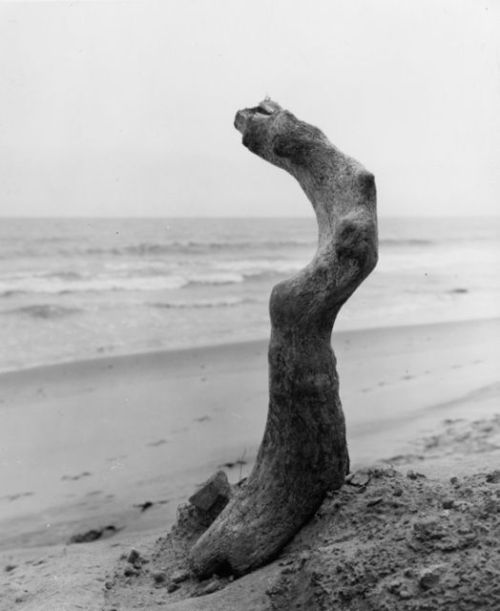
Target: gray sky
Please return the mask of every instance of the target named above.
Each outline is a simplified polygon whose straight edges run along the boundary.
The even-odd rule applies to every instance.
[[[268,94],[304,120],[318,125],[339,148],[358,159],[377,176],[380,215],[467,215],[500,214],[500,0],[479,0],[163,0],[159,2],[13,2],[0,4],[0,214],[11,216],[299,216],[309,214],[309,205],[291,177],[245,151],[232,124],[236,109],[255,104]]]

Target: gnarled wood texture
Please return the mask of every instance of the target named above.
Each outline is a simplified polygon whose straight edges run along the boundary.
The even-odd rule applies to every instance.
[[[271,100],[265,100],[259,106],[239,111],[235,119],[235,127],[243,134],[243,144],[255,154],[290,173],[296,178],[312,204],[317,217],[319,233],[317,251],[312,261],[295,276],[276,285],[269,300],[272,329],[269,350],[269,410],[265,432],[254,467],[246,483],[192,548],[189,558],[193,569],[200,576],[228,570],[236,574],[243,574],[272,559],[314,513],[322,502],[327,491],[341,486],[349,469],[344,417],[338,392],[338,380],[331,343],[331,332],[339,309],[375,266],[377,261],[376,196],[374,178],[363,166],[334,147],[319,129],[303,122]]]

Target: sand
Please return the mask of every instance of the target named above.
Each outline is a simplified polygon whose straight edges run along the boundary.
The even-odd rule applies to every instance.
[[[0,434],[0,551],[2,564],[0,609],[57,609],[166,608],[177,600],[178,609],[289,609],[306,566],[329,565],[330,556],[321,557],[315,537],[329,537],[322,530],[300,535],[281,560],[213,594],[181,602],[201,586],[191,581],[170,594],[165,587],[153,587],[152,573],[176,565],[163,538],[174,522],[177,508],[202,481],[222,465],[233,483],[248,473],[263,431],[267,408],[267,342],[257,342],[105,359],[40,368],[1,375],[0,410],[3,419]],[[366,491],[382,497],[378,503],[387,515],[397,516],[386,500],[388,490],[402,485],[419,514],[429,505],[421,501],[431,489],[436,499],[451,494],[449,477],[467,478],[482,472],[481,486],[490,491],[485,475],[500,467],[500,423],[493,417],[500,412],[498,370],[500,319],[419,326],[384,328],[334,334],[353,471],[383,464],[399,471],[371,478]],[[411,593],[409,600],[389,592],[380,576],[380,597],[372,602],[392,608],[432,608],[407,606],[419,600],[418,571],[411,578],[396,564],[394,571]],[[150,561],[135,575],[123,576],[125,556],[135,546]],[[344,518],[347,541],[356,554],[367,545],[359,534],[360,524],[349,527]],[[338,502],[359,513],[359,498],[344,488]],[[317,587],[302,587],[308,593],[301,608],[316,608]],[[69,545],[70,538],[93,531],[98,541]],[[375,528],[371,514],[363,518],[374,541],[387,536]],[[409,468],[427,476],[424,483],[405,477]],[[324,589],[335,592],[335,583],[322,576]],[[271,583],[283,594],[265,594]],[[297,559],[306,549],[311,554],[303,564]],[[405,548],[408,560],[419,555],[410,548]],[[387,490],[383,494],[369,488],[373,485]],[[323,604],[339,604],[332,597]],[[328,542],[337,550],[338,540]]]

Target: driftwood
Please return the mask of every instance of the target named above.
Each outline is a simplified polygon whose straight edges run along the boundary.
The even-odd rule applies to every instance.
[[[319,228],[318,248],[313,260],[295,276],[276,285],[271,293],[270,310],[272,329],[269,350],[269,410],[265,432],[254,467],[248,479],[190,551],[192,569],[200,576],[226,571],[243,574],[272,559],[316,511],[328,490],[340,488],[349,469],[344,417],[339,396],[335,357],[331,347],[331,333],[335,319],[342,305],[375,267],[377,260],[376,192],[374,178],[363,166],[334,147],[319,129],[303,122],[271,100],[266,99],[258,107],[238,111],[234,126],[243,134],[243,143],[249,150],[295,177],[313,205]]]

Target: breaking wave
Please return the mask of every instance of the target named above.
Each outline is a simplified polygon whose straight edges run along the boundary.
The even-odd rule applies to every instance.
[[[24,315],[31,318],[48,320],[49,319],[59,319],[76,314],[82,311],[80,308],[72,307],[66,307],[53,304],[32,304],[32,305],[15,308],[3,312],[4,315],[12,314],[13,315]]]
[[[148,304],[152,307],[160,309],[200,309],[211,308],[232,307],[236,307],[241,305],[259,303],[257,299],[233,297],[228,297],[221,298],[204,299],[184,301],[178,300],[159,302],[152,302]]]
[[[118,258],[131,257],[141,258],[174,255],[203,255],[257,251],[276,252],[285,250],[306,249],[314,250],[316,246],[316,238],[312,239],[245,241],[197,241],[143,242],[118,246],[92,246],[84,247],[76,244],[62,245],[56,241],[47,248],[45,243],[43,248],[36,248],[36,244],[30,243],[21,247],[14,245],[0,253],[0,258],[7,259],[16,256],[41,257],[57,256],[68,257],[114,257]],[[380,240],[380,245],[388,247],[426,247],[434,244],[433,240],[414,238],[407,239],[385,238]]]
[[[6,298],[25,293],[60,295],[78,293],[96,293],[122,291],[153,291],[176,290],[191,287],[235,285],[247,282],[257,282],[294,273],[304,265],[304,261],[272,260],[261,259],[212,262],[201,267],[153,265],[146,263],[142,265],[136,262],[129,264],[110,264],[93,275],[91,272],[62,269],[44,272],[27,270],[11,274],[0,275],[0,296]]]

